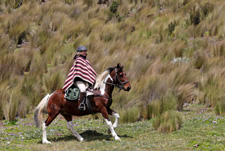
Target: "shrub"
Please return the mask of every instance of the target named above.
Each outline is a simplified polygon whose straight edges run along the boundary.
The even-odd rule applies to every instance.
[[[160,116],[154,120],[153,125],[154,129],[158,131],[159,132],[169,132],[176,131],[180,129],[183,122],[182,121],[182,117],[179,112],[173,111],[168,111],[164,113]]]

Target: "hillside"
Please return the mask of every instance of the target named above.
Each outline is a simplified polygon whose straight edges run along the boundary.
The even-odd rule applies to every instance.
[[[225,97],[224,93],[225,87],[225,47],[225,17],[225,2],[221,0],[210,0],[206,1],[196,0],[140,0],[120,0],[101,5],[91,0],[48,0],[44,1],[36,0],[1,0],[0,5],[0,108],[0,119],[14,120],[16,116],[23,117],[35,107],[46,93],[50,93],[62,87],[73,61],[78,45],[85,45],[88,49],[88,58],[96,72],[100,74],[106,69],[119,63],[123,65],[132,87],[130,92],[115,92],[113,99],[113,108],[125,115],[131,112],[135,112],[131,117],[134,122],[140,118],[150,119],[168,110],[182,110],[185,103],[200,103],[208,107],[216,107],[218,114],[223,114],[222,108]],[[124,111],[125,107],[129,109]]]

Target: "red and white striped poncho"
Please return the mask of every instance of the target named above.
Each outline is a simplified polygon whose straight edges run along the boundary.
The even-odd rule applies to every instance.
[[[73,65],[70,70],[70,73],[68,74],[67,79],[64,84],[63,89],[65,92],[73,83],[75,78],[78,77],[87,82],[91,84],[92,86],[94,82],[95,82],[97,74],[96,73],[90,64],[88,60],[87,60],[82,57],[78,56],[75,60],[74,64]]]

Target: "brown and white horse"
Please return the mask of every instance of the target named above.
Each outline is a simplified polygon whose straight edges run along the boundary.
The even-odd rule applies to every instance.
[[[42,114],[47,111],[48,115],[47,119],[42,125],[43,134],[42,143],[52,143],[47,140],[46,129],[55,118],[60,114],[67,120],[67,127],[80,142],[84,140],[73,128],[72,119],[72,115],[78,116],[82,116],[95,113],[101,113],[104,119],[110,130],[112,135],[116,140],[120,140],[120,139],[114,130],[115,127],[117,127],[118,119],[120,118],[119,114],[112,110],[110,107],[112,103],[112,94],[114,87],[118,87],[121,90],[128,91],[131,89],[131,85],[127,79],[126,74],[123,70],[123,67],[119,64],[113,68],[109,68],[104,72],[96,79],[96,83],[94,87],[94,90],[91,95],[88,96],[88,99],[92,107],[91,111],[87,109],[84,111],[80,111],[78,108],[80,101],[76,101],[72,102],[65,99],[64,96],[65,95],[62,89],[60,89],[51,94],[47,94],[41,101],[37,107],[35,108],[35,112],[34,117],[37,127],[41,127],[42,118]],[[109,115],[113,115],[115,117],[115,121],[113,125],[109,118]]]

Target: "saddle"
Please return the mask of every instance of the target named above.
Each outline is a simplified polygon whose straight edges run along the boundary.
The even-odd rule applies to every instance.
[[[65,91],[65,93],[64,98],[69,101],[74,101],[72,102],[77,101],[78,101],[80,95],[80,91],[78,87],[77,88],[74,84],[69,88]],[[93,110],[90,102],[89,96],[86,96],[84,102],[83,102],[85,107],[86,105],[87,107],[91,113],[92,114],[93,114]]]
[[[79,88],[74,85],[71,86],[71,87],[66,90],[64,98],[71,101],[75,101],[79,99],[79,96],[80,92]]]

